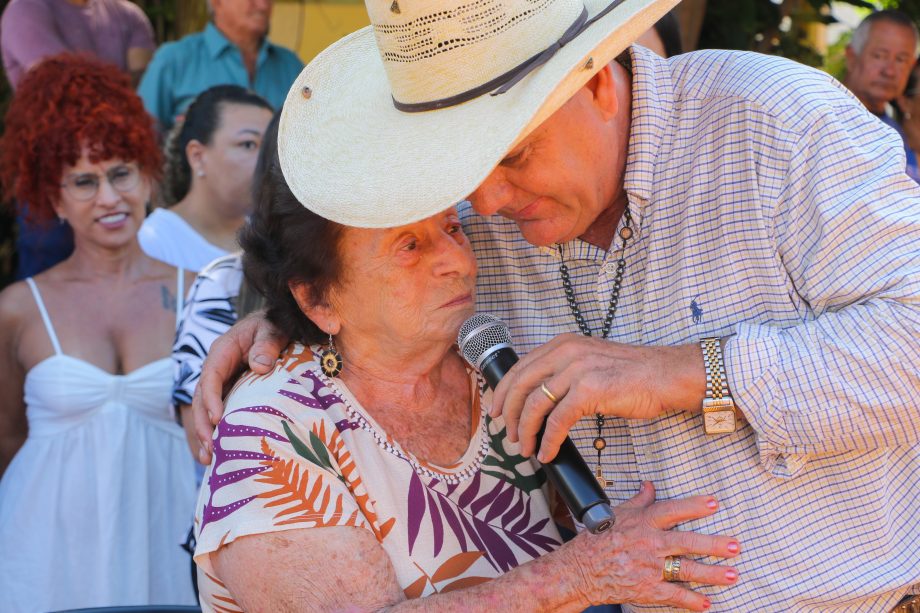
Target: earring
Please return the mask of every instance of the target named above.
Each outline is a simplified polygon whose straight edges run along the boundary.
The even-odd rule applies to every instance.
[[[204,170],[199,168],[198,170],[197,168],[196,175],[199,177],[203,177],[205,176],[205,172]]]
[[[337,377],[341,372],[343,368],[343,359],[341,355],[337,350],[335,346],[333,337],[329,333],[329,346],[321,355],[321,368],[324,374],[331,378]]]

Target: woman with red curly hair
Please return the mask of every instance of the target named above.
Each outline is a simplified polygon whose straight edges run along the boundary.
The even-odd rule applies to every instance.
[[[128,81],[115,67],[77,55],[58,55],[33,68],[20,83],[6,116],[6,131],[0,143],[0,178],[9,196],[29,203],[32,214],[64,220],[73,228],[75,248],[70,258],[42,273],[6,288],[0,295],[0,443],[0,597],[4,612],[13,613],[115,605],[190,604],[195,600],[188,574],[188,559],[177,543],[194,508],[194,472],[182,429],[174,422],[170,407],[172,367],[169,357],[178,309],[191,276],[143,254],[136,237],[162,165],[152,122]]]

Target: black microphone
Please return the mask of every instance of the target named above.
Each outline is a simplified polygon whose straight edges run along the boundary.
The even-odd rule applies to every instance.
[[[615,523],[609,500],[570,438],[566,437],[554,459],[543,465],[546,474],[575,518],[587,527],[590,532],[596,534],[608,529]],[[462,355],[473,367],[480,371],[490,388],[494,390],[502,378],[519,359],[511,344],[511,336],[506,324],[492,315],[484,314],[474,314],[461,326],[458,336],[458,344]],[[537,436],[537,448],[541,442],[545,426],[544,422]]]

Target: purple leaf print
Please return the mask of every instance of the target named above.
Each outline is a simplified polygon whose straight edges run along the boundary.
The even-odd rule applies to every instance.
[[[495,486],[489,492],[478,498],[469,505],[470,510],[474,516],[479,516],[485,508],[487,508],[498,496],[501,492],[506,482],[497,479]]]
[[[463,528],[458,517],[454,513],[451,502],[447,498],[439,497],[441,511],[459,543],[461,551],[468,552],[466,539]]]
[[[336,429],[340,432],[345,432],[349,430],[354,430],[360,428],[360,423],[356,421],[349,421],[344,418],[335,423]]]
[[[513,485],[509,483],[503,492],[497,497],[484,518],[486,522],[490,522],[495,518],[506,511],[513,501],[516,489]]]
[[[518,492],[517,501],[502,517],[501,523],[504,528],[507,528],[509,523],[513,520],[520,518],[524,508],[524,494],[519,490],[515,490]]]
[[[478,550],[485,552],[485,559],[497,570],[499,569],[495,562],[489,554],[488,550],[477,532],[471,523],[467,519],[465,515],[461,510],[458,514],[467,534]]]
[[[502,537],[497,533],[495,529],[482,520],[474,517],[473,522],[483,542],[487,545],[486,550],[487,556],[493,559],[498,565],[501,571],[506,572],[517,565],[517,561],[516,557]]]
[[[466,489],[459,498],[457,503],[460,508],[464,508],[468,507],[478,494],[480,482],[480,473],[477,471],[473,477],[469,482]]]
[[[509,531],[514,533],[518,533],[525,528],[528,524],[530,520],[531,512],[531,499],[528,499],[526,505],[525,509],[524,514],[519,521],[512,526]]]
[[[429,513],[431,519],[434,542],[434,555],[437,556],[440,552],[442,548],[444,539],[444,528],[442,519],[435,501],[430,492],[426,489],[425,493],[427,498]]]
[[[539,557],[540,553],[534,548],[522,537],[513,533],[506,533],[507,537],[515,543],[518,547],[529,555],[534,558]]]
[[[269,460],[272,457],[259,451],[226,450],[223,445],[223,441],[228,438],[247,437],[268,438],[284,442],[289,442],[285,437],[264,428],[230,423],[230,419],[239,413],[252,413],[273,415],[282,419],[288,419],[285,414],[272,407],[261,405],[237,409],[227,414],[218,424],[214,441],[214,463],[208,483],[209,498],[203,510],[201,530],[210,523],[223,518],[250,502],[256,496],[251,496],[220,507],[212,505],[215,492],[226,486],[267,470],[269,466],[261,466],[256,463]],[[228,461],[241,459],[252,460],[254,466],[225,473],[221,473],[221,467]]]
[[[421,523],[426,511],[426,498],[424,493],[425,489],[423,484],[415,472],[413,471],[410,481],[407,504],[408,510],[408,544],[409,554],[411,555],[420,529]]]

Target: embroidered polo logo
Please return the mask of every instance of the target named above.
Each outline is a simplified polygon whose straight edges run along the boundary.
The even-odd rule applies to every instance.
[[[702,322],[703,314],[703,309],[699,305],[697,301],[698,296],[692,299],[689,307],[691,312],[692,320],[696,325]]]

